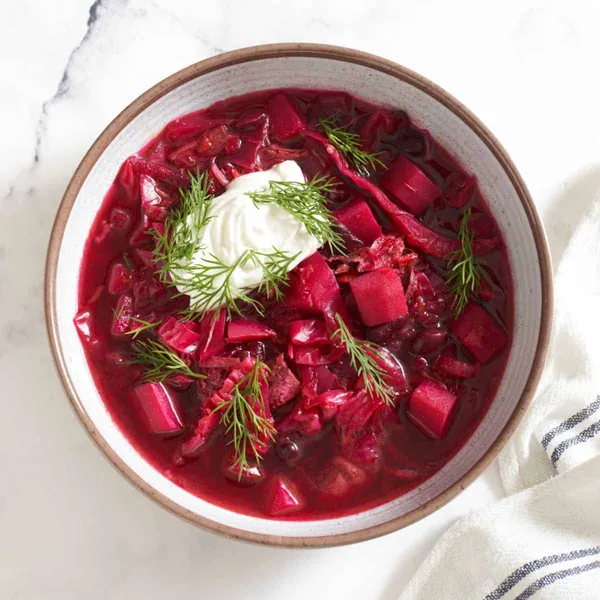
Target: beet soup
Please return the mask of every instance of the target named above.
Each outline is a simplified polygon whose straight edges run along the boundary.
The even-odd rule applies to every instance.
[[[151,142],[124,162],[99,211],[88,238],[80,273],[79,312],[74,318],[94,380],[115,423],[143,456],[175,484],[208,501],[241,513],[276,519],[320,519],[346,515],[380,505],[411,490],[442,468],[472,435],[492,401],[503,374],[511,343],[513,322],[511,275],[503,240],[474,179],[427,132],[414,126],[405,112],[371,105],[342,92],[286,89],[233,98],[171,121]]]

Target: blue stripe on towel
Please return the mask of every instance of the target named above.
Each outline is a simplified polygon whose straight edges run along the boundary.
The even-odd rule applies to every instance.
[[[600,396],[598,396],[595,401],[590,404],[586,407],[558,425],[548,432],[545,435],[541,441],[542,446],[546,449],[551,440],[558,435],[570,429],[583,421],[595,412],[600,408]]]
[[[555,448],[551,456],[551,461],[554,467],[562,454],[569,448],[589,440],[590,439],[600,432],[600,421],[598,421],[577,435],[562,442]]]
[[[600,568],[600,561],[595,561],[590,563],[583,565],[550,573],[542,577],[532,584],[514,599],[517,600],[526,600],[543,588],[556,582],[571,576],[577,575],[594,569]]]
[[[525,563],[523,566],[516,570],[508,577],[492,592],[486,596],[484,600],[498,600],[514,587],[518,583],[528,575],[544,567],[555,564],[581,558],[588,556],[600,554],[600,546],[590,548],[577,550],[567,553],[551,555]]]

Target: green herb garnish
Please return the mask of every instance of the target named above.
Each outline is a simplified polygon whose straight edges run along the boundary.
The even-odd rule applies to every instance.
[[[135,342],[133,347],[135,355],[131,362],[133,364],[138,364],[150,368],[143,373],[142,381],[147,382],[161,382],[171,375],[180,374],[188,376],[195,379],[205,378],[205,375],[194,372],[177,354],[160,342],[152,340],[141,340]]]
[[[340,315],[336,314],[338,328],[331,336],[332,340],[338,339],[345,347],[346,351],[349,356],[351,365],[363,380],[365,389],[369,395],[379,398],[390,406],[394,406],[394,393],[392,388],[386,381],[387,373],[381,368],[376,359],[380,352],[380,347],[372,342],[355,338],[350,331]]]
[[[115,321],[121,320],[120,319],[123,314],[125,306],[123,303],[119,308],[117,311],[116,308],[113,308],[112,311]]]
[[[214,197],[209,191],[210,181],[206,174],[191,176],[191,187],[187,190],[180,190],[181,202],[177,208],[170,213],[165,223],[165,233],[155,233],[156,241],[154,258],[161,281],[168,285],[177,287],[181,295],[190,295],[190,307],[184,312],[187,316],[200,317],[224,304],[230,315],[232,310],[239,313],[238,302],[250,304],[261,314],[264,308],[249,294],[253,289],[236,290],[232,284],[232,277],[236,270],[251,264],[262,269],[263,276],[257,290],[280,300],[283,296],[282,287],[287,284],[288,270],[301,253],[291,254],[275,248],[268,252],[248,250],[243,253],[231,264],[224,263],[218,256],[208,253],[198,262],[193,262],[197,255],[202,250],[201,231],[213,217],[209,213]]]
[[[131,271],[135,270],[131,260],[131,259],[128,253],[126,251],[123,255],[123,262],[125,266],[126,267]]]
[[[177,285],[172,274],[178,270],[185,267],[185,263],[192,260],[194,256],[202,247],[199,232],[212,218],[208,213],[215,196],[209,192],[210,180],[206,172],[199,175],[190,176],[191,184],[189,189],[180,189],[181,201],[177,208],[172,210],[166,219],[164,233],[153,231],[156,241],[154,251],[154,260],[158,267],[158,273],[164,283]]]
[[[273,252],[262,252],[255,250],[246,250],[231,264],[227,264],[213,254],[209,254],[203,257],[200,263],[181,266],[171,274],[172,282],[179,287],[181,293],[190,295],[190,306],[184,313],[189,316],[201,316],[223,304],[229,315],[233,312],[241,314],[238,303],[242,302],[251,306],[261,315],[264,311],[262,305],[254,298],[249,295],[253,288],[245,289],[233,289],[232,280],[234,273],[251,263],[262,270],[262,278],[256,290],[268,295],[273,294],[278,301],[283,298],[282,288],[288,284],[288,271],[301,252],[292,255],[273,247]],[[214,317],[218,316],[217,310]]]
[[[454,297],[452,305],[456,316],[461,314],[472,296],[478,296],[482,279],[488,279],[488,275],[483,268],[486,262],[475,257],[473,250],[474,233],[469,230],[468,223],[471,213],[470,207],[462,216],[458,237],[462,247],[446,256],[449,263],[450,273],[446,282]]]
[[[272,422],[264,416],[267,399],[263,397],[261,385],[265,380],[269,372],[269,368],[256,357],[253,368],[231,389],[231,399],[225,400],[216,407],[213,412],[221,412],[220,422],[225,426],[225,435],[231,434],[232,438],[227,444],[234,446],[234,467],[239,467],[239,479],[244,469],[250,468],[249,456],[259,463],[261,459],[260,451],[266,441],[274,439],[276,431]]]
[[[158,322],[151,322],[132,316],[131,320],[140,325],[139,326],[124,333],[133,337],[133,339],[137,339],[138,335],[143,332],[154,328],[161,324]]]
[[[313,179],[306,183],[269,181],[269,189],[263,192],[252,192],[247,194],[257,206],[261,204],[275,203],[294,216],[304,224],[308,233],[317,239],[320,245],[328,245],[332,252],[337,254],[344,253],[345,246],[343,239],[337,230],[338,223],[327,206],[326,194],[333,191],[338,184],[328,177],[316,175]]]
[[[263,293],[268,297],[273,296],[277,301],[281,301],[284,296],[281,288],[288,285],[288,274],[294,261],[301,255],[301,250],[292,255],[273,247],[273,252],[269,253],[263,253],[256,251],[248,251],[249,256],[249,260],[262,269],[263,276],[257,289],[259,293]]]
[[[367,152],[362,149],[359,135],[348,131],[339,125],[338,121],[334,116],[329,118],[320,120],[320,124],[324,131],[330,143],[342,153],[354,167],[358,171],[362,174],[368,174],[369,170],[373,171],[380,167],[386,169],[388,168],[378,157],[379,153],[372,154]]]

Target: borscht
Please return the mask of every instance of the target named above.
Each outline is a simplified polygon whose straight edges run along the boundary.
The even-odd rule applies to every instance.
[[[342,516],[375,507],[413,489],[441,469],[473,434],[493,399],[504,371],[512,339],[512,290],[509,264],[502,236],[473,177],[427,131],[416,126],[404,111],[373,105],[342,92],[286,89],[235,97],[172,121],[138,152],[125,160],[106,195],[89,234],[80,271],[78,314],[74,318],[96,386],[112,418],[135,448],[164,476],[196,496],[240,513],[275,519],[321,519]]]

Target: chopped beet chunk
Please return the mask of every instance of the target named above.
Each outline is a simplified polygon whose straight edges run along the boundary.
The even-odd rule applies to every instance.
[[[485,309],[471,301],[455,321],[452,327],[452,333],[481,365],[490,361],[505,345],[507,341],[507,335]]]
[[[422,383],[412,392],[408,409],[408,415],[423,432],[435,439],[439,439],[443,437],[448,427],[453,410],[457,400],[457,396],[445,388],[441,383],[430,380],[426,380]]]
[[[260,481],[264,479],[264,473],[259,466],[255,464],[243,465],[236,461],[234,455],[229,455],[226,459],[224,465],[224,473],[226,478],[238,484],[249,485],[255,485]]]
[[[335,314],[339,312],[343,317],[346,313],[346,307],[341,297],[339,285],[334,274],[324,258],[319,252],[315,253],[305,260],[292,272],[285,300],[285,304],[289,307],[310,312],[321,312],[328,322],[335,324]]]
[[[271,488],[267,500],[267,513],[273,516],[284,516],[301,510],[304,504],[304,500],[292,482],[278,476],[273,479],[271,483]]]
[[[192,355],[196,352],[201,340],[201,336],[198,332],[191,328],[189,324],[180,321],[170,316],[158,329],[158,334],[159,338],[163,343],[179,353]]]
[[[436,184],[432,182],[422,170],[404,156],[399,156],[381,180],[382,185],[413,214],[420,215],[440,196],[441,191]]]
[[[116,263],[111,269],[107,285],[108,293],[115,295],[120,295],[129,292],[132,286],[132,278],[131,271],[124,265],[120,263]]]
[[[276,332],[272,329],[264,324],[250,319],[234,318],[229,322],[227,337],[229,343],[237,343],[276,337]]]
[[[349,283],[362,319],[365,325],[370,326],[378,325],[392,321],[406,315],[408,311],[404,295],[404,291],[401,280],[395,271],[391,269],[381,269],[360,276]]]
[[[315,319],[305,319],[291,322],[289,328],[290,341],[297,346],[310,346],[327,344],[331,342],[330,336],[324,323]]]
[[[353,488],[359,487],[365,483],[367,476],[365,471],[342,456],[337,456],[332,459],[330,464],[326,469],[317,485],[318,485],[323,493],[338,497],[342,497],[351,492]]]
[[[301,388],[300,382],[287,365],[283,354],[279,354],[271,366],[272,377],[269,392],[269,400],[273,409],[279,408],[294,398],[300,392]]]
[[[457,360],[449,356],[441,355],[436,360],[434,367],[436,373],[443,377],[466,379],[473,377],[478,373],[478,366]]]
[[[342,226],[344,226],[364,244],[369,245],[373,243],[378,237],[382,235],[382,230],[365,200],[358,198],[339,209],[334,214]]]
[[[286,93],[279,93],[270,98],[268,104],[270,120],[270,130],[271,134],[275,139],[284,140],[300,133],[306,129],[306,122],[294,105],[293,101]]]
[[[462,207],[468,202],[473,192],[475,185],[475,181],[473,177],[469,177],[463,174],[455,172],[449,175],[444,184],[444,193],[450,206],[455,207]]]
[[[205,316],[200,323],[200,340],[196,355],[198,362],[202,364],[216,355],[220,354],[224,349],[226,344],[225,339],[226,315],[226,311],[221,309],[215,319],[214,313],[210,313]]]
[[[150,433],[161,435],[172,435],[180,433],[183,429],[183,423],[179,411],[175,397],[170,393],[164,385],[157,383],[144,383],[135,387],[133,393],[135,399],[135,403],[139,411],[140,418],[144,423]]]

